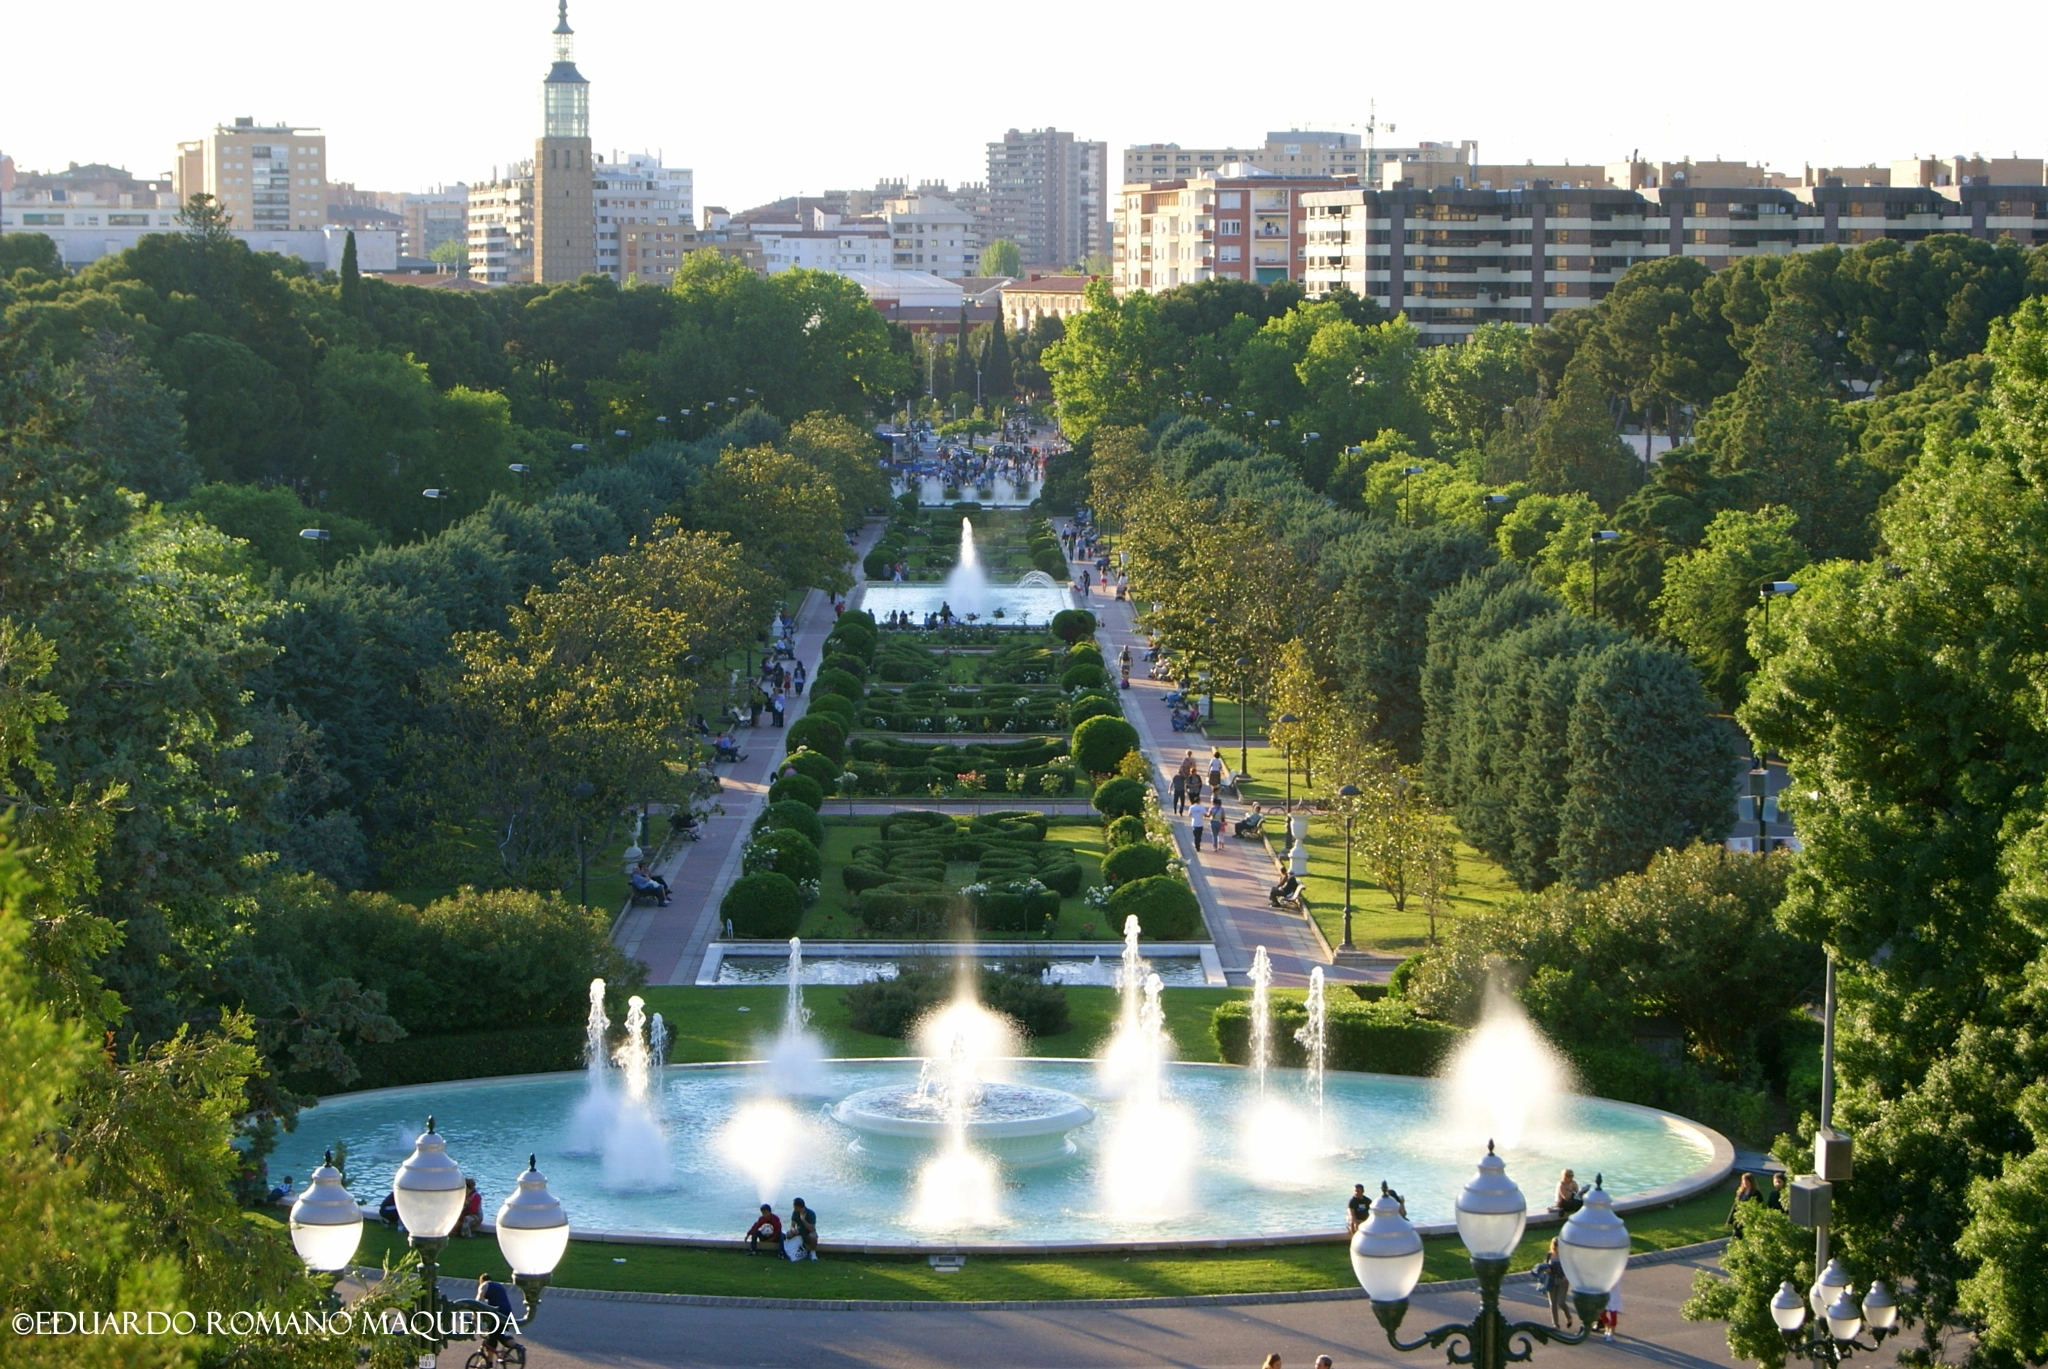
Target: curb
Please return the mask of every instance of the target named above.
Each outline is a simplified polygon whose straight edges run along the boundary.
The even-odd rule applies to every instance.
[[[1252,1306],[1366,1300],[1363,1288],[1344,1288],[1287,1292],[1054,1300],[951,1301],[945,1300],[790,1299],[724,1295],[665,1294],[550,1287],[548,1297],[695,1307],[795,1311],[843,1311],[854,1312],[991,1311],[1120,1310]],[[1713,1241],[1632,1255],[1627,1266],[1631,1269],[1719,1255],[1728,1245],[1727,1237]],[[1476,1278],[1418,1284],[1418,1295],[1472,1291],[1478,1287]],[[1533,1274],[1509,1274],[1507,1284],[1531,1282]]]

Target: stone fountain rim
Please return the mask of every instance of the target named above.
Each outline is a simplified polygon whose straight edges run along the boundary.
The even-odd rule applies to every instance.
[[[1346,1239],[1342,1232],[1311,1231],[1253,1236],[1095,1242],[874,1242],[842,1245],[838,1249],[880,1254],[933,1252],[1075,1254],[1093,1251],[1236,1249],[1319,1243]],[[1736,1167],[1735,1147],[1722,1133],[1699,1122],[1668,1111],[1594,1095],[1570,1094],[1690,1132],[1711,1149],[1711,1159],[1692,1175],[1614,1201],[1613,1208],[1620,1215],[1669,1206],[1719,1186]],[[429,1091],[586,1078],[586,1069],[470,1078],[321,1096],[319,1102],[411,1096]],[[572,1238],[610,1242],[725,1248],[739,1243],[724,1240],[572,1228]],[[1419,1086],[1434,1084],[1434,1078],[1329,1069],[1328,1076]],[[702,1071],[767,1067],[771,1061],[753,1060],[670,1064],[665,1071]],[[834,1057],[821,1064],[911,1064],[917,1057]],[[1000,1057],[1015,1062],[1094,1065],[1092,1057]],[[1244,1070],[1249,1067],[1212,1062],[1174,1061],[1170,1069]],[[1425,1236],[1455,1234],[1455,1223],[1417,1223],[1415,1228]],[[1560,1219],[1544,1207],[1530,1212],[1530,1226],[1545,1226]]]

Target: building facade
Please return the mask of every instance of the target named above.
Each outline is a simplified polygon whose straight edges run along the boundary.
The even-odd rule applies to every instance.
[[[1072,133],[1048,128],[1025,132],[1009,129],[1001,141],[988,143],[989,239],[1003,238],[1018,242],[1026,267],[1063,267],[1103,254],[1107,249],[1107,216],[1109,204],[1107,143],[1077,140]]]
[[[632,281],[666,286],[671,280],[685,243],[694,241],[693,173],[688,169],[664,167],[659,157],[643,152],[619,156],[615,151],[610,160],[600,160],[595,169],[594,198],[595,271],[622,283]]]
[[[1307,263],[1307,223],[1300,211],[1302,196],[1336,189],[1343,181],[1325,176],[1280,176],[1243,164],[1229,164],[1213,174],[1189,179],[1124,185],[1118,197],[1112,229],[1111,284],[1119,296],[1134,290],[1160,291],[1215,278],[1265,283],[1304,279]]]
[[[258,125],[252,117],[239,117],[230,125],[219,125],[205,138],[179,144],[172,179],[177,200],[182,204],[196,194],[210,194],[235,227],[257,232],[316,231],[328,220],[327,146],[321,130],[287,125]]]
[[[1539,325],[1561,311],[1589,306],[1605,296],[1624,272],[1639,261],[1686,255],[1716,271],[1740,259],[1886,240],[1913,242],[1941,232],[2035,244],[2048,243],[2048,187],[1990,185],[1877,187],[1834,184],[1798,187],[1668,185],[1651,190],[1549,185],[1540,181],[1530,189],[1323,189],[1301,195],[1300,220],[1305,229],[1306,291],[1315,298],[1341,287],[1407,316],[1430,342],[1458,342],[1486,321]]]
[[[977,274],[983,242],[976,213],[936,194],[921,193],[887,201],[883,208],[890,241],[890,264],[894,270],[923,272],[960,280]]]
[[[1098,277],[1074,274],[1062,275],[1030,275],[1026,279],[1009,283],[1001,291],[1001,305],[1006,326],[1013,332],[1027,332],[1043,317],[1055,317],[1063,320],[1086,309],[1085,290]]]
[[[449,241],[467,244],[469,186],[458,183],[426,192],[402,195],[400,204],[403,226],[400,252],[415,259],[430,259],[437,248]]]
[[[1230,163],[1248,164],[1275,175],[1352,177],[1367,185],[1379,185],[1383,166],[1397,164],[1462,167],[1475,158],[1477,144],[1470,141],[1454,143],[1422,142],[1413,147],[1380,147],[1368,144],[1356,133],[1296,129],[1267,132],[1264,143],[1242,148],[1184,148],[1171,143],[1134,146],[1124,149],[1122,185],[1213,175]]]
[[[497,175],[470,186],[467,192],[468,277],[492,285],[531,283],[534,279],[534,180],[531,162],[514,164],[503,177]]]
[[[760,251],[766,274],[777,274],[799,267],[843,274],[855,272],[889,272],[891,252],[888,222],[881,218],[850,218],[814,206],[800,219],[782,222],[756,220],[747,226]]]

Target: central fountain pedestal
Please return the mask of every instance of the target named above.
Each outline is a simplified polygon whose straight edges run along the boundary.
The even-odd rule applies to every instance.
[[[1061,1161],[1076,1152],[1068,1133],[1093,1121],[1094,1111],[1078,1097],[1059,1090],[1019,1084],[981,1083],[962,1114],[967,1143],[1010,1167],[1028,1167]],[[953,1130],[953,1116],[944,1090],[914,1085],[873,1088],[849,1096],[833,1108],[831,1116],[857,1133],[856,1151],[867,1163],[886,1168],[912,1168],[946,1142]]]

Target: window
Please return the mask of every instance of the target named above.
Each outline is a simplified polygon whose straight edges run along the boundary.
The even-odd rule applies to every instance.
[[[62,225],[65,221],[64,215],[60,213],[23,213],[21,222],[25,225]]]
[[[1228,209],[1238,209],[1242,207],[1241,192],[1231,191],[1219,192],[1218,201],[1219,208]]]
[[[1239,236],[1242,232],[1242,221],[1234,219],[1225,219],[1218,222],[1218,231],[1221,236]]]
[[[1241,261],[1241,247],[1233,245],[1226,245],[1219,248],[1219,260],[1228,263],[1233,263]]]

